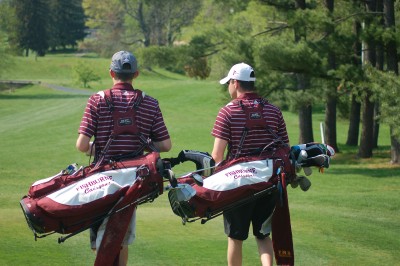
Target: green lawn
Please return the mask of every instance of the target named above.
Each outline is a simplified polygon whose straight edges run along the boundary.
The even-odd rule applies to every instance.
[[[295,250],[296,265],[399,265],[398,254],[400,247],[400,168],[389,165],[389,140],[387,127],[382,126],[379,143],[380,147],[374,154],[374,158],[359,160],[354,157],[356,149],[344,146],[347,130],[346,120],[338,123],[338,140],[342,152],[332,160],[331,167],[322,174],[315,171],[311,176],[312,186],[308,192],[289,188],[289,200]],[[0,265],[93,265],[94,257],[89,247],[87,231],[60,244],[56,243],[59,235],[53,235],[35,242],[19,207],[19,199],[27,193],[30,184],[37,180],[55,174],[72,162],[87,166],[88,158],[76,151],[75,144],[80,119],[88,96],[63,93],[36,84],[11,91],[0,91],[0,230]],[[198,222],[182,225],[180,219],[172,213],[165,193],[151,203],[141,205],[138,210],[137,240],[130,248],[129,265],[226,265],[226,241],[221,216],[202,225]],[[183,149],[193,149],[211,152],[213,140],[210,133],[217,111],[223,104],[217,80],[196,81],[160,70],[154,73],[143,71],[137,82],[137,87],[159,99],[174,146],[172,151],[161,156],[169,157],[175,156]],[[15,69],[9,72],[6,79],[33,80],[79,88],[73,79],[72,66],[84,58],[58,55],[41,58],[36,61],[32,58],[15,58]],[[91,84],[93,92],[109,87],[108,70],[109,60],[86,58],[101,73],[102,81]],[[259,265],[255,242],[251,238],[244,243],[244,265]],[[298,119],[296,114],[284,112],[292,145],[298,138]],[[320,140],[319,122],[323,120],[323,114],[317,113],[314,117],[314,134],[316,142]],[[191,162],[174,168],[177,175],[193,169]]]

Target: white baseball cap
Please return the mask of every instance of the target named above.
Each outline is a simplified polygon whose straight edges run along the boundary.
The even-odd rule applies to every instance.
[[[243,81],[254,81],[256,80],[253,68],[249,65],[244,63],[240,63],[233,66],[226,77],[220,80],[220,84],[225,84],[231,79],[233,79]]]

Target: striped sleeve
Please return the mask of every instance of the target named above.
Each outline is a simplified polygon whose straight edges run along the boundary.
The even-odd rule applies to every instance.
[[[224,140],[229,141],[231,140],[231,136],[230,132],[231,126],[231,117],[227,106],[221,108],[218,114],[211,133],[212,135],[213,136]]]
[[[170,138],[169,133],[165,124],[162,113],[158,104],[158,101],[152,127],[152,133],[150,137],[152,140],[157,142],[165,140]]]
[[[78,133],[81,134],[91,137],[95,134],[97,126],[98,120],[98,105],[96,99],[97,95],[92,95],[88,100],[79,128]]]

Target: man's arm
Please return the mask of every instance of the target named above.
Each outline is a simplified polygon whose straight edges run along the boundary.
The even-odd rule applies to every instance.
[[[211,154],[216,164],[221,163],[219,162],[223,161],[225,149],[226,149],[228,143],[226,140],[219,138],[216,137],[214,143],[212,154]]]
[[[93,143],[90,142],[90,138],[87,136],[83,134],[79,134],[78,138],[76,142],[76,148],[80,151],[87,154],[88,155],[90,155],[90,151],[92,153],[94,153],[94,149],[91,149],[91,147]]]
[[[168,139],[158,142],[153,142],[156,147],[161,152],[166,152],[170,151],[170,150],[172,146],[171,140],[169,137]]]

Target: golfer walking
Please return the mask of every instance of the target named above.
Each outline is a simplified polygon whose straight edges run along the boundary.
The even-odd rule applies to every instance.
[[[101,91],[91,96],[88,101],[78,131],[79,135],[76,144],[77,149],[82,152],[95,156],[95,162],[102,157],[108,159],[115,156],[137,152],[139,149],[139,155],[143,154],[142,148],[143,143],[139,136],[140,134],[144,139],[151,140],[157,149],[161,152],[168,152],[171,148],[171,141],[157,100],[133,88],[133,80],[139,76],[137,61],[134,55],[126,51],[119,51],[113,55],[111,62],[109,73],[113,83],[111,91],[111,99],[113,108],[118,112],[124,112],[133,108],[134,104],[139,102],[137,97],[142,97],[135,111],[135,115],[126,121],[134,121],[139,134],[131,135],[126,133],[116,136],[109,147],[105,149],[114,128],[113,118],[109,103],[106,101],[105,92]],[[135,211],[131,220],[121,248],[119,259],[119,265],[126,265],[128,260],[128,247],[133,241],[135,237],[135,224],[136,218]],[[96,238],[96,234],[92,230],[91,239],[93,249],[98,249],[101,242]],[[93,137],[94,141],[90,142]]]
[[[217,116],[214,126],[212,130],[212,134],[215,138],[212,156],[217,164],[224,160],[224,155],[226,150],[226,160],[229,160],[250,154],[255,151],[259,150],[274,141],[274,135],[279,137],[284,142],[289,144],[289,141],[284,120],[280,109],[271,104],[256,93],[255,84],[256,79],[254,69],[249,65],[244,63],[240,63],[233,66],[226,77],[220,80],[220,84],[227,84],[229,93],[232,99],[227,105],[221,108]],[[274,209],[276,201],[276,192],[230,211],[223,212],[225,233],[228,237],[227,260],[229,265],[242,265],[242,249],[243,241],[248,238],[249,228],[252,223],[253,235],[255,236],[262,265],[272,265],[273,261],[273,248],[270,236],[271,228],[271,219]],[[243,130],[246,125],[246,115],[245,108],[261,107],[262,107],[262,116],[265,120],[268,127],[274,134],[264,129],[250,129],[243,141]]]

